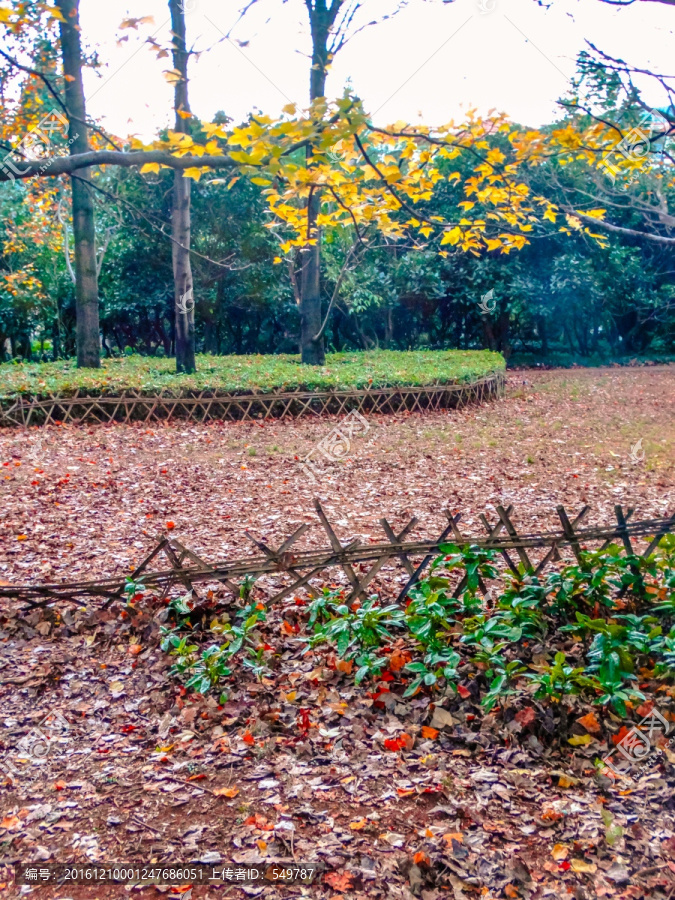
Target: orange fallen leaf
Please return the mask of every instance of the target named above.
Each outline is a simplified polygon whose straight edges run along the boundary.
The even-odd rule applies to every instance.
[[[601,726],[597,719],[596,714],[592,711],[576,720],[577,722],[583,726],[587,731],[593,734],[597,734],[601,733]]]
[[[143,650],[142,645],[138,644],[131,644],[128,648],[128,653],[131,655],[137,655]]]
[[[341,659],[336,662],[336,669],[346,674],[351,674],[353,669],[354,661],[350,659],[351,660],[347,660]]]
[[[66,786],[66,782],[62,780],[57,780],[54,784],[54,788],[56,791],[60,791],[64,789]]]
[[[423,851],[419,851],[414,854],[413,860],[416,865],[424,864],[429,865],[430,863],[430,859],[427,854]]]
[[[274,830],[274,825],[270,823],[266,817],[257,813],[244,820],[244,825],[251,825],[260,830],[269,831]]]
[[[175,527],[175,523],[172,521],[167,521],[166,524],[166,528],[169,530],[173,530]]]
[[[2,822],[0,823],[0,827],[4,829],[10,829],[15,827],[19,825],[21,821],[18,816],[14,815],[10,815],[3,818]]]
[[[439,734],[438,730],[430,726],[422,726],[421,733],[423,738],[435,740]]]
[[[337,891],[345,892],[351,889],[353,885],[351,873],[347,872],[340,873],[336,872],[330,872],[324,876],[324,881]]]
[[[361,820],[354,821],[349,824],[349,828],[356,831],[361,830],[368,825],[367,819],[363,818]]]
[[[450,846],[452,845],[452,841],[454,840],[460,843],[463,843],[463,833],[447,833],[442,836],[445,841]]]
[[[407,651],[403,651],[397,648],[392,654],[389,660],[389,667],[392,672],[399,672],[411,659],[411,654]]]
[[[231,787],[223,787],[214,789],[213,793],[218,796],[224,796],[230,798],[234,798],[239,793],[239,789],[235,786]]]
[[[518,898],[520,895],[517,889],[511,884],[506,884],[503,889],[505,894],[507,898]]]

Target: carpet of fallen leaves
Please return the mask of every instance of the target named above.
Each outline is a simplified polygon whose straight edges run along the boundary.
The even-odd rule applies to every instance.
[[[183,693],[167,674],[171,661],[158,648],[158,621],[165,612],[142,607],[130,617],[96,607],[21,614],[8,602],[0,611],[0,764],[24,735],[56,710],[70,723],[42,763],[25,764],[14,778],[1,776],[0,865],[16,862],[289,861],[320,863],[323,872],[312,886],[195,887],[192,897],[240,896],[342,898],[622,898],[675,898],[674,755],[668,751],[643,776],[627,784],[597,776],[592,761],[604,747],[542,745],[524,720],[521,733],[503,734],[497,715],[457,720],[436,713],[428,695],[393,704],[366,684],[357,688],[347,673],[302,650],[290,627],[293,596],[268,618],[277,664],[265,677],[238,680],[225,705]],[[444,508],[461,512],[464,533],[481,533],[479,512],[495,520],[494,505],[514,505],[514,522],[525,531],[556,526],[555,505],[562,503],[572,513],[589,503],[588,525],[611,522],[615,503],[636,508],[635,519],[675,512],[675,367],[511,373],[505,399],[458,411],[369,418],[369,432],[352,438],[347,458],[314,466],[316,482],[300,464],[340,422],[328,419],[246,424],[222,423],[0,430],[0,583],[54,582],[129,572],[166,529],[209,561],[247,554],[246,530],[276,547],[302,521],[316,525],[303,540],[306,546],[327,544],[310,502],[319,496],[341,539],[382,539],[380,517],[401,528],[412,514],[421,521],[412,536],[437,534],[445,525]],[[179,886],[30,888],[29,895],[50,900],[172,896]],[[385,596],[400,586],[405,576],[391,567],[373,586]],[[255,586],[263,600],[284,582],[281,577]],[[20,896],[8,875],[0,895]]]

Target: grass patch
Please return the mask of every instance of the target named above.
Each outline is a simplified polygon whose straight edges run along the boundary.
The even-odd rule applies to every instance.
[[[328,354],[325,366],[305,366],[296,355],[219,356],[201,355],[197,358],[197,374],[176,376],[174,360],[137,356],[103,360],[100,370],[78,369],[72,360],[47,363],[0,363],[0,400],[21,396],[44,398],[52,395],[71,396],[79,390],[81,395],[117,395],[130,388],[151,396],[160,391],[178,396],[196,391],[211,390],[240,394],[300,389],[311,390],[335,390],[405,386],[425,386],[469,382],[504,369],[506,364],[500,354],[488,351],[378,351]]]

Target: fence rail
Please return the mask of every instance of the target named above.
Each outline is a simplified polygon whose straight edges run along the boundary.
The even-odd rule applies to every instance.
[[[445,543],[452,542],[461,546],[473,545],[500,553],[511,572],[528,571],[538,574],[551,563],[561,559],[560,550],[567,547],[578,560],[589,544],[600,544],[602,550],[615,540],[623,545],[626,555],[637,555],[633,540],[642,539],[648,542],[641,555],[649,556],[664,535],[675,531],[675,514],[670,517],[633,521],[634,510],[615,506],[616,523],[596,528],[579,528],[589,509],[586,505],[572,521],[563,506],[556,507],[561,529],[519,535],[511,518],[513,508],[496,507],[498,518],[493,526],[484,514],[480,517],[487,536],[464,535],[459,528],[460,516],[446,510],[447,525],[435,540],[406,541],[418,521],[415,517],[397,534],[385,518],[380,519],[386,538],[382,543],[361,543],[359,539],[343,546],[318,500],[314,504],[320,524],[328,537],[330,548],[292,551],[291,547],[312,527],[303,523],[275,550],[249,533],[243,532],[258,552],[254,555],[223,562],[208,563],[173,537],[162,535],[150,553],[128,577],[118,576],[100,580],[56,584],[0,586],[0,598],[14,598],[24,602],[28,608],[45,606],[62,600],[84,606],[83,597],[105,597],[105,606],[123,598],[128,582],[167,592],[178,583],[199,598],[196,584],[220,582],[238,596],[242,578],[286,574],[293,581],[271,598],[271,603],[303,588],[316,597],[319,591],[310,583],[332,569],[341,568],[351,585],[350,601],[357,599],[389,560],[399,560],[409,577],[398,598],[403,599]],[[149,571],[150,564],[160,556],[165,557],[171,567]],[[367,572],[357,574],[354,565],[372,563]],[[538,549],[547,550],[537,562],[529,554]],[[459,593],[465,582],[464,578],[456,588]],[[481,591],[488,592],[481,581]]]
[[[64,423],[96,422],[100,423],[168,421],[174,418],[201,421],[212,419],[245,421],[263,418],[299,417],[305,415],[338,414],[355,409],[360,412],[381,413],[452,408],[502,396],[505,384],[505,373],[498,372],[468,383],[427,386],[408,386],[355,390],[315,391],[289,391],[274,393],[234,394],[209,390],[178,397],[160,393],[154,396],[147,396],[135,391],[128,391],[116,396],[91,396],[76,394],[71,397],[0,399],[0,426],[22,426]]]

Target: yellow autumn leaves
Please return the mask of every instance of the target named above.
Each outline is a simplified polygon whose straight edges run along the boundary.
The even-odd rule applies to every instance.
[[[525,180],[527,167],[540,164],[554,154],[578,152],[584,141],[570,125],[547,136],[537,131],[518,131],[503,115],[492,113],[486,117],[470,111],[464,123],[449,123],[437,129],[409,126],[401,122],[381,130],[370,122],[359,100],[347,95],[334,103],[319,99],[305,112],[299,115],[294,104],[285,106],[282,117],[252,116],[246,124],[226,132],[224,127],[202,122],[207,141],[199,144],[189,135],[169,132],[167,139],[151,146],[179,156],[228,156],[236,174],[244,174],[263,189],[273,218],[266,226],[276,231],[283,254],[317,242],[317,228],[352,228],[364,239],[374,235],[389,241],[405,240],[414,247],[436,246],[444,256],[450,251],[508,253],[525,245],[532,230],[555,226],[561,211],[545,197],[534,195]],[[427,203],[441,194],[444,208],[457,211],[443,216],[427,214]],[[559,229],[589,232],[578,217],[567,214]],[[192,166],[183,173],[197,181],[210,167]],[[159,163],[148,163],[140,171],[159,172]],[[318,215],[308,220],[308,207],[318,205]],[[594,218],[603,218],[604,209],[590,212]],[[150,149],[136,142],[135,149]],[[597,128],[592,137],[601,139]]]

